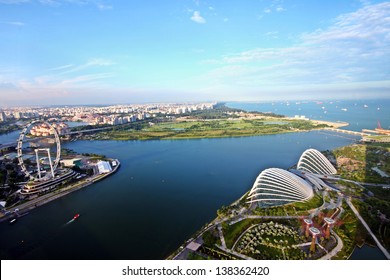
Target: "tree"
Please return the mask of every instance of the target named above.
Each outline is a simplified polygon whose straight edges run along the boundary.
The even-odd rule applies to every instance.
[[[13,170],[14,169],[12,165],[10,164],[6,164],[5,168],[7,169],[5,170]]]

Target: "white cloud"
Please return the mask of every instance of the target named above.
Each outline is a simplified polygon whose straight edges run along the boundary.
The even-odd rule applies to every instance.
[[[376,83],[389,84],[390,76],[390,36],[390,2],[375,5],[365,6],[355,12],[339,16],[329,28],[304,34],[299,37],[300,42],[293,47],[269,48],[261,48],[253,49],[234,54],[224,55],[221,59],[204,61],[209,65],[215,65],[214,69],[201,78],[212,84],[218,84],[228,86],[242,86],[256,88],[279,86],[300,86],[333,84]],[[273,32],[267,32],[266,36],[278,36]]]
[[[190,19],[195,22],[202,24],[206,23],[205,17],[204,19],[202,16],[201,16],[199,11],[194,11],[192,17]]]
[[[89,74],[77,76],[70,79],[67,79],[60,82],[59,84],[63,86],[71,85],[73,86],[89,82],[94,82],[94,81],[108,78],[113,77],[114,74],[112,73],[98,73],[96,74]]]
[[[12,21],[8,22],[4,22],[7,24],[22,27],[20,26],[25,26],[25,23],[18,21]]]
[[[266,13],[270,13],[273,11],[269,8],[267,8],[263,10],[265,14]]]
[[[68,64],[64,65],[56,67],[49,69],[47,70],[50,71],[55,71],[67,69],[73,67],[73,64]]]
[[[63,72],[63,74],[72,73],[72,72],[76,72],[87,69],[87,68],[96,67],[104,67],[109,66],[117,64],[111,60],[107,59],[99,58],[91,58],[93,59],[89,59],[86,63],[76,66],[72,67],[74,65],[67,67],[63,68],[68,70]]]
[[[98,9],[102,11],[111,10],[114,8],[110,5],[107,5],[102,3],[98,3],[96,4]]]
[[[279,34],[278,36],[279,32],[277,31],[269,31],[271,32],[266,32],[264,35],[269,38],[275,39],[279,38]]]
[[[371,2],[367,0],[360,0],[359,2],[364,6],[371,5]]]
[[[59,6],[60,4],[60,2],[55,0],[39,0],[40,3],[44,5],[53,6],[53,7],[55,6]]]
[[[41,4],[46,6],[57,7],[61,5],[68,4],[78,5],[80,6],[91,5],[95,5],[97,9],[101,10],[102,11],[114,9],[112,5],[105,4],[99,0],[34,0],[37,2]],[[21,4],[25,3],[32,2],[31,0],[0,0],[0,4]]]
[[[279,5],[274,9],[278,12],[282,12],[287,10],[283,7],[284,6]]]
[[[30,2],[30,0],[0,0],[0,4],[19,4],[23,3]]]
[[[86,65],[91,66],[95,65],[100,66],[108,66],[116,64],[116,63],[111,60],[107,59],[99,58],[93,58],[87,61]]]

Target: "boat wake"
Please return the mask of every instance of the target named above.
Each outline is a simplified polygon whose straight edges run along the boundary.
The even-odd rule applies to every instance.
[[[74,219],[69,220],[66,224],[65,222],[64,226],[66,226],[70,224],[76,220]]]
[[[76,214],[73,218],[63,225],[66,226],[70,224],[80,217],[80,214]]]

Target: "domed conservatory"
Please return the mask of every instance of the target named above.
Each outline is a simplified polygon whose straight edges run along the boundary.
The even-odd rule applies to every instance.
[[[270,168],[261,172],[254,182],[253,186],[248,195],[248,203],[257,203],[261,207],[280,205],[300,201],[305,201],[313,197],[313,188],[304,180],[291,172],[277,168]]]

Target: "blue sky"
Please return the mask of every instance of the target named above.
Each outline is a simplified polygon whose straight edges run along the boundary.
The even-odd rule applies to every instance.
[[[240,1],[146,0],[142,1],[96,0],[0,0],[0,106],[60,104],[208,101],[234,100],[253,101],[284,99],[367,98],[390,97],[390,1],[320,1],[244,0]]]

